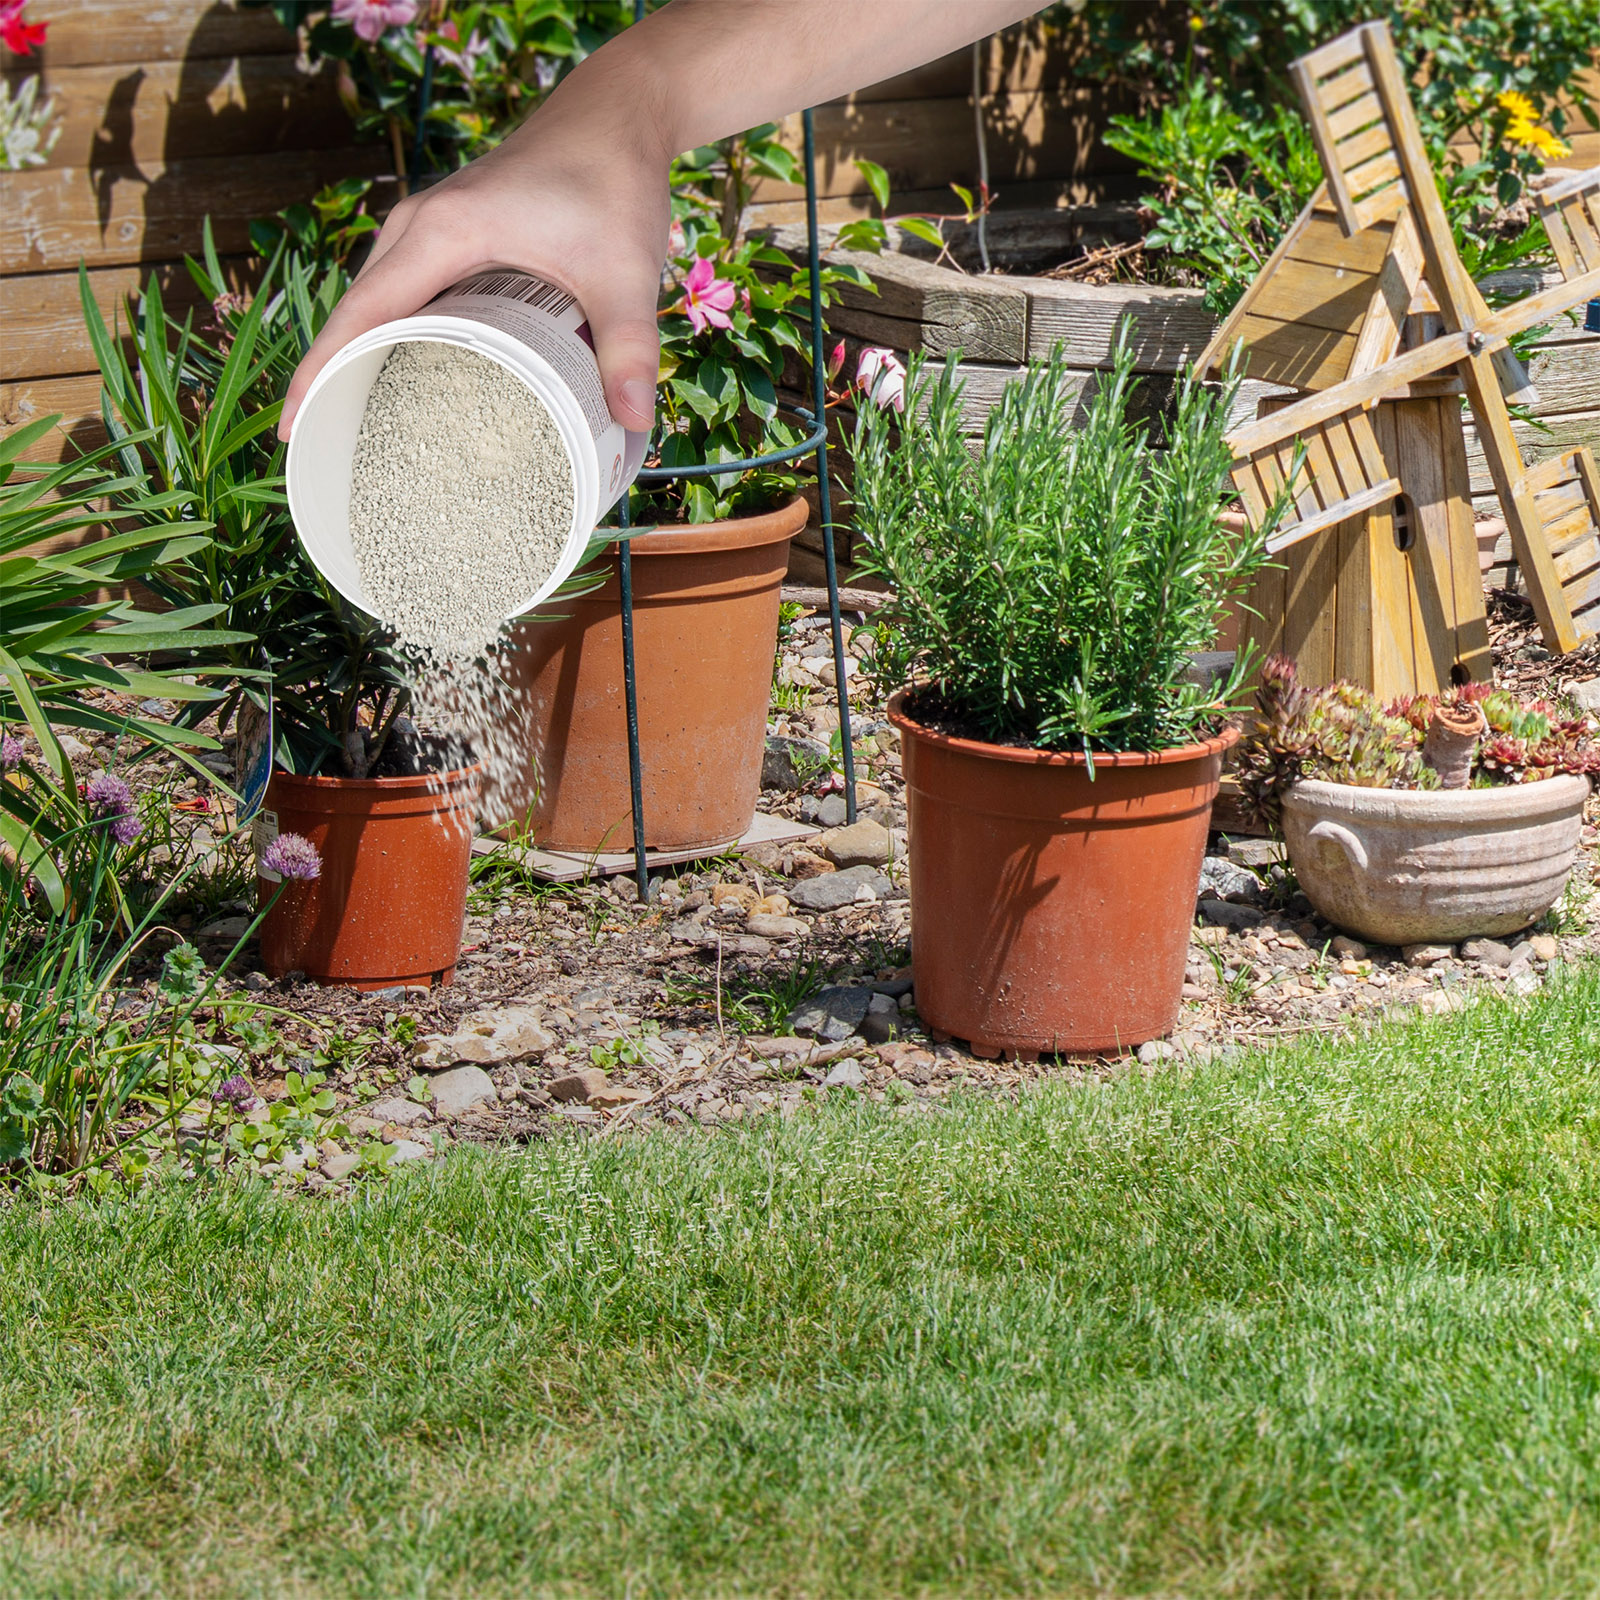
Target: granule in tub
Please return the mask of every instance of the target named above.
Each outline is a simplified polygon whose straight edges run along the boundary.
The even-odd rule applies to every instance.
[[[392,349],[370,390],[354,454],[349,519],[354,554],[372,610],[394,631],[402,651],[420,660],[460,662],[489,652],[509,614],[535,592],[554,569],[570,532],[574,503],[572,462],[548,407],[511,372],[483,354],[438,341],[406,341]]]

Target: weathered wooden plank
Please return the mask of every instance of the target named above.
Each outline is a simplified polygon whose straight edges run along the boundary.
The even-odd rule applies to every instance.
[[[295,54],[297,47],[293,34],[280,26],[270,8],[240,8],[231,0],[31,0],[27,16],[50,26],[42,58],[47,71],[81,65],[231,58],[238,55]]]
[[[73,453],[68,441],[85,450],[105,441],[99,414],[100,379],[97,373],[63,378],[32,379],[0,384],[0,438],[49,414],[60,414],[64,420],[56,432],[37,443],[30,453],[31,460],[55,462]]]
[[[1029,304],[1028,355],[1033,360],[1046,359],[1059,341],[1070,364],[1107,367],[1119,332],[1127,324],[1139,371],[1176,372],[1193,362],[1205,347],[1216,324],[1199,291],[1123,285],[1089,286],[1035,278],[1027,283]]]
[[[1548,431],[1514,419],[1512,428],[1526,459],[1530,461],[1541,460],[1585,446],[1600,451],[1600,409],[1580,413],[1558,414],[1545,419]],[[1476,429],[1468,423],[1466,438],[1474,498],[1487,497],[1494,495],[1494,485]]]
[[[1352,274],[1339,265],[1285,259],[1252,299],[1251,314],[1265,318],[1353,334],[1358,332],[1369,310],[1374,284],[1370,276]]]
[[[200,155],[213,157],[346,146],[350,143],[350,123],[339,101],[331,69],[311,75],[298,68],[293,57],[266,55],[192,62],[160,61],[138,66],[92,65],[48,71],[46,82],[64,126],[47,164],[54,167],[124,168]]]
[[[1304,326],[1294,322],[1252,314],[1244,317],[1240,330],[1250,374],[1261,380],[1304,389],[1327,389],[1343,381],[1349,373],[1357,342],[1356,333]]]
[[[92,267],[174,259],[201,251],[204,219],[211,218],[218,249],[227,254],[249,251],[248,222],[307,199],[323,186],[349,175],[378,176],[391,162],[382,146],[363,145],[322,151],[297,151],[218,158],[199,157],[176,163],[106,169],[95,174],[81,168],[52,168],[0,173],[0,273],[37,272],[75,268],[80,258]]]
[[[0,277],[0,324],[7,332],[0,344],[0,382],[85,373],[96,365],[84,323],[76,272]],[[92,290],[109,324],[114,311],[122,313],[124,296],[136,291],[151,269],[126,266],[96,270],[90,275]],[[164,299],[170,309],[181,310],[201,304],[203,299],[182,266],[165,265],[155,269]],[[244,263],[229,258],[224,266],[238,268]]]

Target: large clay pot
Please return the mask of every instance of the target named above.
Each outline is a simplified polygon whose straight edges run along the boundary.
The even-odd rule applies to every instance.
[[[750,826],[757,803],[781,591],[791,538],[805,527],[808,507],[800,497],[768,514],[639,535],[632,540],[637,684],[646,840],[651,848],[720,851],[735,842]],[[618,578],[614,551],[604,586],[574,599],[553,602],[515,630],[508,677],[525,717],[527,764],[518,779],[487,785],[482,809],[486,827],[509,825],[550,849],[579,852],[632,850],[632,831]]]
[[[1451,943],[1472,936],[1497,936],[1521,930],[1547,911],[1560,895],[1577,854],[1588,779],[1565,775],[1527,784],[1454,790],[1398,791],[1314,781],[1295,782],[1283,795],[1282,824],[1290,859],[1301,889],[1324,919],[1368,941],[1384,944]]]
[[[1233,729],[1202,744],[1155,752],[1095,755],[1092,780],[1084,755],[997,746],[934,732],[907,715],[904,690],[890,702],[889,715],[901,732],[908,812],[914,982],[918,1014],[933,1031],[970,1041],[977,1054],[1118,1051],[1167,1034],[1176,1022],[1212,804],[1218,788],[1223,753],[1238,737]]]
[[[478,781],[475,768],[435,776],[361,780],[273,774],[255,832],[258,853],[278,832],[302,834],[317,847],[323,863],[318,879],[287,883],[261,926],[262,965],[275,977],[298,969],[316,982],[370,989],[400,984],[449,983],[454,976],[464,922]],[[279,885],[258,877],[259,903],[266,904]]]

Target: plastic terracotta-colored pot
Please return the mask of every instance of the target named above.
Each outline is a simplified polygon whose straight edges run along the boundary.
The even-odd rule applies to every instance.
[[[257,855],[279,832],[303,834],[318,849],[323,865],[318,879],[289,882],[261,925],[262,965],[275,977],[298,969],[316,982],[370,989],[400,984],[449,983],[454,976],[464,921],[479,771],[474,768],[433,776],[360,780],[273,774],[255,832]],[[268,903],[279,884],[258,876],[258,904]]]
[[[807,505],[799,498],[768,514],[636,536],[632,542],[637,686],[646,839],[651,848],[717,851],[734,843],[750,826],[757,803],[782,583],[791,539],[807,524]],[[572,600],[553,601],[514,630],[506,677],[523,712],[527,763],[518,781],[487,784],[482,813],[487,827],[509,825],[550,849],[580,852],[632,850],[632,829],[618,576],[614,550],[604,586]]]
[[[890,701],[889,715],[901,732],[908,815],[914,981],[918,1015],[935,1032],[968,1040],[977,1054],[1085,1053],[1124,1049],[1171,1032],[1177,1014],[1210,816],[1224,752],[1238,737],[1233,729],[1205,743],[1147,754],[1097,754],[1091,779],[1083,755],[996,746],[936,733],[908,716],[903,690]]]

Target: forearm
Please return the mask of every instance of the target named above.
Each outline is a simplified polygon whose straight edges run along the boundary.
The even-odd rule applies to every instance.
[[[592,126],[599,104],[616,107],[619,132],[659,160],[891,77],[968,44],[1034,13],[1042,0],[673,0],[581,63],[552,95],[524,132],[563,121],[577,111]]]

